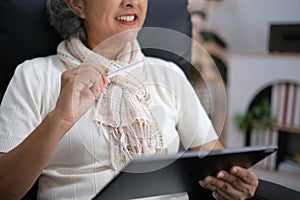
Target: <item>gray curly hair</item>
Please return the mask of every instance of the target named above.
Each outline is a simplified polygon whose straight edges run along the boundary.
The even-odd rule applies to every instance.
[[[84,28],[82,19],[79,18],[70,7],[66,4],[64,0],[47,0],[46,7],[47,5],[47,12],[50,24],[52,26],[57,30],[64,39],[66,39],[73,35],[78,34],[81,38],[81,39],[85,40],[86,36]]]

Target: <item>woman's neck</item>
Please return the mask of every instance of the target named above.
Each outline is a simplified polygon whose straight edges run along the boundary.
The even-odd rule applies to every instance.
[[[112,39],[99,42],[95,42],[87,39],[85,45],[86,43],[86,46],[95,52],[109,59],[114,60],[116,59],[120,52],[124,47],[126,44],[126,42],[118,40],[114,40]]]

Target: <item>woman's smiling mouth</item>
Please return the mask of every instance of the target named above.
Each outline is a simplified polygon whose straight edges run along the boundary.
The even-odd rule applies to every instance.
[[[128,15],[124,15],[116,17],[116,20],[123,24],[131,25],[135,24],[137,17],[136,15],[132,14]]]

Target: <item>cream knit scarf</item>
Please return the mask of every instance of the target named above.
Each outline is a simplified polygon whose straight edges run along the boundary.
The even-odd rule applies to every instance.
[[[101,127],[99,128],[107,127],[109,131],[108,142],[109,142],[112,167],[117,170],[122,169],[128,162],[137,157],[142,155],[166,153],[166,143],[165,138],[149,109],[151,101],[151,96],[148,89],[143,85],[145,78],[145,74],[140,70],[133,70],[140,73],[135,73],[129,72],[118,75],[110,79],[110,83],[107,85],[106,90],[100,97],[96,103],[95,123]],[[68,40],[63,41],[58,47],[57,52],[59,56],[68,66],[75,67],[84,62],[92,63],[99,66],[103,66],[103,69],[113,70],[119,67],[144,58],[137,41],[128,42],[120,53],[116,61],[110,60],[92,51],[85,46],[78,37],[73,37]]]

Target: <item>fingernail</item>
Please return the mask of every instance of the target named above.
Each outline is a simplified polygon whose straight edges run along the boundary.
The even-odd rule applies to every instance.
[[[212,195],[215,199],[217,199],[217,195],[216,192],[213,192]]]
[[[211,177],[207,177],[203,180],[207,183],[210,183],[212,181]]]
[[[239,170],[235,167],[233,167],[232,171],[234,172],[232,173],[237,173],[238,171]]]
[[[101,92],[102,94],[103,90],[102,92],[103,89],[99,86],[98,86],[96,91],[99,96]]]
[[[205,188],[206,184],[204,181],[200,180],[199,183],[203,188],[204,186]]]
[[[224,173],[222,172],[220,172],[217,174],[217,178],[223,178],[224,177]]]

